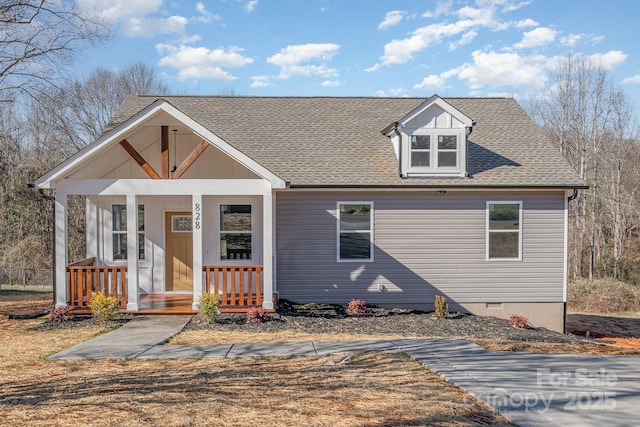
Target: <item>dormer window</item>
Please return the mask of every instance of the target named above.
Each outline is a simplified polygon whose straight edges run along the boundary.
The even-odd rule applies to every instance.
[[[461,161],[463,154],[460,150],[463,145],[464,132],[460,129],[437,129],[421,128],[413,131],[414,132],[410,135],[409,152],[410,161],[407,169],[408,174],[423,174],[436,175],[441,174],[446,175],[461,174]]]
[[[472,120],[438,96],[434,96],[399,120],[386,128],[381,132],[391,138],[399,163],[400,175],[405,178],[418,177],[466,177],[467,132],[473,124]]]

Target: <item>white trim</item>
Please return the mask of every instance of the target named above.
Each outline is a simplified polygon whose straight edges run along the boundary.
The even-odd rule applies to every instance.
[[[56,306],[64,306],[68,305],[68,295],[66,267],[68,263],[67,220],[67,213],[68,209],[67,200],[67,195],[61,192],[56,192],[55,197],[55,208],[54,217],[55,225],[55,240],[54,244],[55,250],[55,266],[56,288]]]
[[[563,234],[564,232],[563,262],[563,303],[567,303],[568,277],[568,223],[569,219],[568,215],[569,195],[567,190],[564,195],[564,227]]]
[[[374,201],[336,201],[336,261],[340,263],[367,262],[374,262]],[[342,232],[340,228],[340,209],[341,205],[350,205],[348,204],[363,205],[370,205],[370,228],[368,231],[362,230],[350,230],[346,232],[370,232],[370,238],[369,243],[370,245],[370,257],[366,259],[362,258],[346,259],[340,258],[340,236]]]
[[[169,180],[134,179],[67,179],[57,183],[57,190],[72,195],[120,195],[134,193],[140,196],[151,195],[189,195],[193,194],[210,195],[226,195],[230,196],[241,195],[262,195],[271,193],[271,187],[268,181],[261,179],[191,179]]]
[[[139,288],[138,284],[139,278],[138,269],[139,265],[138,254],[138,198],[136,194],[127,194],[126,199],[127,223],[127,296],[128,302],[126,307],[127,311],[137,311],[139,308],[138,302]]]
[[[87,146],[55,168],[35,181],[35,185],[40,188],[56,188],[58,183],[65,180],[64,177],[70,174],[89,158],[97,155],[111,145],[116,144],[134,131],[136,127],[143,125],[148,120],[162,112],[169,114],[176,121],[189,128],[196,134],[270,183],[273,188],[286,188],[286,182],[243,153],[186,115],[165,100],[159,99],[108,133]]]
[[[523,201],[486,201],[486,208],[485,241],[486,261],[494,262],[497,261],[522,261],[523,257],[522,251],[523,247]],[[490,232],[489,227],[490,222],[489,219],[489,211],[490,205],[496,205],[499,204],[517,204],[519,207],[519,218],[518,241],[518,257],[510,258],[490,258],[489,253],[489,236]],[[512,230],[500,231],[502,230],[493,230],[492,233],[501,232],[513,232]]]
[[[191,216],[193,221],[192,226],[192,258],[193,296],[192,309],[196,311],[203,291],[203,227],[204,229],[202,195],[194,194],[192,197],[192,214]],[[173,227],[173,219],[172,221],[172,229]]]
[[[271,193],[263,195],[262,206],[262,213],[263,217],[262,226],[262,237],[263,281],[263,308],[269,310],[274,308],[273,301],[273,284],[274,278],[273,243],[275,235],[273,231],[274,217],[273,195]]]
[[[472,119],[467,116],[437,95],[434,95],[419,106],[410,112],[398,121],[399,124],[404,125],[412,120],[434,105],[436,105],[453,117],[460,121],[464,126],[468,127],[472,126]]]

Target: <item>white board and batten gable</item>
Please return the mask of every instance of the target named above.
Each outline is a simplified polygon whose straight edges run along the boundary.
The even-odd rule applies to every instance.
[[[399,164],[399,175],[404,178],[419,177],[465,177],[467,173],[467,137],[473,124],[471,119],[438,96],[434,95],[415,109],[407,114],[399,120],[383,130],[384,134],[391,138]]]
[[[207,193],[201,187],[209,187],[213,183],[220,183],[226,188],[232,185],[230,179],[238,185],[245,184],[253,187],[260,181],[260,187],[267,191],[274,188],[284,188],[286,184],[283,180],[246,155],[235,148],[164,100],[160,99],[84,148],[35,182],[38,188],[55,188],[67,194],[96,194],[100,195],[125,194],[135,187],[138,194],[166,193],[170,194]],[[184,174],[180,180],[156,180],[150,187],[151,179],[119,143],[125,139],[158,173],[161,169],[160,148],[160,126],[169,126],[170,155],[173,169],[204,140],[209,144],[193,165]],[[121,191],[126,187],[129,191]]]

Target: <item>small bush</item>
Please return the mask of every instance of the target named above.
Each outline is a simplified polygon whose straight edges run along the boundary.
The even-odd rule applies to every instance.
[[[264,322],[266,318],[267,311],[262,307],[257,306],[251,308],[246,314],[246,323],[253,323],[258,324]]]
[[[531,328],[531,325],[529,321],[526,317],[513,314],[515,315],[511,315],[509,319],[509,323],[514,327],[522,329],[526,329]]]
[[[51,311],[49,315],[49,322],[63,322],[68,320],[71,316],[72,307],[67,305],[68,306],[62,306],[54,307]]]
[[[446,298],[442,296],[436,295],[435,298],[435,313],[437,318],[445,318],[449,315],[449,311],[448,304],[446,301]]]
[[[198,313],[200,317],[208,323],[212,323],[216,321],[220,313],[218,307],[219,303],[217,295],[208,293],[203,293],[197,305]]]
[[[365,300],[359,299],[352,299],[349,303],[347,309],[347,310],[350,314],[357,315],[362,315],[366,314],[366,304]]]
[[[119,313],[118,302],[115,297],[111,297],[102,292],[93,292],[89,306],[92,311],[93,316],[101,323],[106,323],[113,319]]]

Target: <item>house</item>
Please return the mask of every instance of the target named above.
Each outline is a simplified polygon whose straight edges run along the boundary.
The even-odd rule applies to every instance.
[[[299,302],[345,303],[358,297],[372,304],[433,309],[435,295],[446,296],[451,309],[507,318],[512,314],[526,315],[535,325],[562,331],[566,302],[568,202],[574,190],[586,187],[580,178],[515,101],[508,98],[441,98],[435,95],[429,98],[131,96],[125,100],[100,138],[36,181],[36,187],[55,190],[55,243],[56,305],[86,306],[94,288],[117,296],[124,310],[141,311],[150,296],[182,295],[193,310],[203,292],[218,293],[223,310],[244,310],[256,304],[272,310],[277,296]],[[72,195],[86,195],[87,260],[67,260],[67,198]]]

